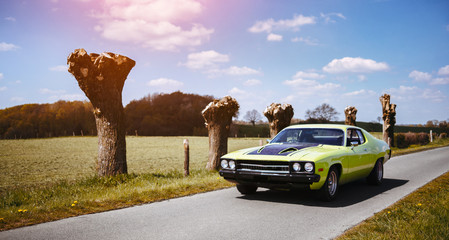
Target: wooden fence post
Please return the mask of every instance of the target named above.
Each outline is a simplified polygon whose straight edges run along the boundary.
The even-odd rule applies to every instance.
[[[189,176],[189,143],[188,139],[184,139],[183,146],[184,144],[184,152],[185,156],[184,167],[184,176]]]

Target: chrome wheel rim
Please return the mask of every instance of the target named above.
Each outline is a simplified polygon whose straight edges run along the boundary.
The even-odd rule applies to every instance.
[[[376,179],[380,182],[382,180],[383,176],[383,168],[381,163],[379,161],[377,165],[377,170],[378,174],[377,175],[378,179]]]
[[[335,194],[337,190],[337,183],[338,185],[337,175],[335,171],[331,171],[328,178],[328,185],[329,195],[331,196],[335,195]]]

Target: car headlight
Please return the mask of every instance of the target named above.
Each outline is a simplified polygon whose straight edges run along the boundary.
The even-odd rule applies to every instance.
[[[230,169],[234,170],[236,166],[235,163],[235,161],[231,160],[230,160],[228,164]]]
[[[305,163],[304,167],[307,172],[312,172],[314,167],[313,168],[313,164],[311,163]]]
[[[294,163],[293,166],[292,165],[294,171],[297,172],[301,170],[301,165],[298,163]]]
[[[221,162],[221,166],[223,169],[228,168],[229,165],[227,160],[222,160]]]

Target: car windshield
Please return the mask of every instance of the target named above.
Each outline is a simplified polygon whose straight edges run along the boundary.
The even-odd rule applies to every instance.
[[[340,129],[331,129],[309,128],[289,128],[291,129],[286,129],[280,132],[270,143],[287,143],[291,144],[304,143],[308,143],[325,144],[330,145],[343,146],[344,142],[344,131]]]

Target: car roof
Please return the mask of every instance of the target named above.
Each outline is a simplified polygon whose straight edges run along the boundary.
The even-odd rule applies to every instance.
[[[347,130],[348,128],[352,128],[361,129],[361,128],[354,126],[350,125],[338,124],[298,124],[294,125],[290,125],[290,126],[285,128],[285,129],[304,128],[323,128],[336,129]]]

